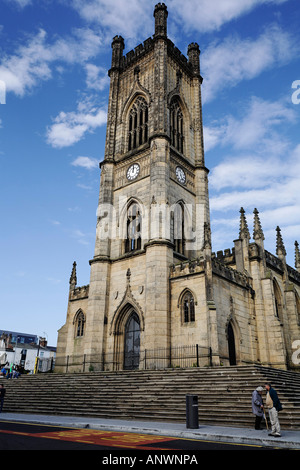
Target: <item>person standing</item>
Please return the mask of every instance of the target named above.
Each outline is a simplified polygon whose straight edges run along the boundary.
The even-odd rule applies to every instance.
[[[263,387],[259,386],[253,391],[252,396],[252,411],[255,416],[255,428],[256,430],[260,430],[261,421],[263,416],[263,401],[262,397]]]
[[[4,397],[5,397],[6,390],[3,385],[4,384],[0,384],[0,414],[2,411],[4,401]]]
[[[278,417],[278,412],[282,410],[282,406],[278,397],[277,393],[274,388],[272,388],[271,384],[267,382],[266,384],[265,382],[265,388],[267,392],[266,401],[266,405],[268,408],[271,425],[271,431],[270,436],[279,437],[281,436],[280,431],[280,425]]]

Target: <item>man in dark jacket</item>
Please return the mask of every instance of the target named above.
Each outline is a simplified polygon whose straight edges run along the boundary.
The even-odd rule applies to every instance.
[[[265,383],[265,388],[267,392],[266,403],[267,407],[268,407],[270,419],[272,430],[270,434],[269,435],[277,437],[280,437],[280,425],[278,417],[278,412],[282,410],[282,406],[279,399],[276,391],[272,388],[270,383]]]
[[[0,384],[0,414],[2,411],[4,401],[4,397],[5,397],[6,390],[3,385],[4,384]]]

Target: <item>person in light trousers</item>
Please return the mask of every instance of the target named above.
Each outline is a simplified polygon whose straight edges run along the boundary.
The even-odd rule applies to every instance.
[[[265,388],[267,392],[266,401],[266,405],[268,409],[271,425],[271,431],[270,436],[279,437],[281,436],[280,431],[280,425],[278,417],[278,412],[282,410],[282,406],[279,399],[276,391],[272,388],[270,383],[265,383]]]

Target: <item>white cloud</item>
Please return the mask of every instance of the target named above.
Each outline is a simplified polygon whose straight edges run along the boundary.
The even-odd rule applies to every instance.
[[[145,0],[114,0],[91,0],[85,2],[74,0],[70,3],[84,19],[92,24],[96,22],[100,27],[97,34],[90,28],[77,28],[67,37],[60,37],[51,41],[43,29],[28,38],[26,42],[18,47],[14,55],[4,57],[0,65],[0,79],[6,82],[7,90],[21,96],[42,81],[52,78],[52,65],[61,62],[68,64],[78,63],[85,65],[87,76],[87,86],[101,91],[109,81],[102,68],[90,63],[90,59],[99,52],[105,36],[111,41],[113,34],[123,34],[128,41],[136,41],[139,36],[143,39],[154,32],[153,5]],[[274,25],[255,41],[228,38],[221,44],[214,43],[202,54],[202,72],[205,77],[203,88],[204,100],[208,101],[215,97],[224,86],[232,86],[241,80],[252,78],[270,66],[289,60],[293,52],[293,42],[289,35]],[[211,28],[220,27],[223,23],[239,16],[262,4],[282,3],[287,0],[233,0],[227,1],[217,0],[213,2],[206,0],[201,2],[194,0],[187,2],[174,0],[169,3],[170,21],[180,21],[188,30],[199,28],[202,32]],[[19,0],[20,4],[25,6],[26,0]]]
[[[259,211],[265,238],[265,245],[268,250],[275,253],[275,229],[277,225],[281,227],[289,257],[288,262],[292,265],[293,243],[296,238],[300,238],[299,232],[300,222],[300,145],[294,146],[285,135],[285,126],[291,129],[291,124],[297,124],[296,118],[297,114],[290,103],[281,101],[271,102],[252,98],[246,110],[240,108],[240,115],[226,117],[218,127],[214,122],[207,132],[211,152],[218,152],[218,148],[226,148],[226,155],[216,166],[211,169],[210,182],[210,201],[214,250],[224,249],[224,240],[233,240],[238,237],[239,229],[238,212],[241,206],[253,217],[252,211],[256,207]],[[249,224],[250,234],[252,229]]]
[[[274,178],[279,178],[282,174],[282,168],[281,161],[276,158],[264,158],[248,155],[250,156],[240,156],[227,159],[212,169],[211,182],[211,187],[220,190],[226,188],[253,188],[258,189],[266,186],[266,181],[274,180]]]
[[[53,124],[47,128],[47,143],[56,148],[61,148],[70,146],[81,140],[87,133],[92,133],[97,128],[105,124],[107,116],[106,110],[100,107],[92,106],[90,103],[80,102],[75,112],[60,112],[54,120]]]
[[[256,39],[241,39],[238,37],[228,37],[220,43],[215,42],[208,47],[203,53],[201,57],[201,67],[202,73],[205,78],[203,85],[203,101],[206,102],[216,99],[225,88],[232,87],[244,80],[249,80],[255,78],[264,71],[274,66],[280,66],[290,61],[298,53],[299,49],[294,38],[288,33],[284,31],[276,25],[272,25],[260,36]]]
[[[91,238],[91,234],[89,234],[85,233],[78,229],[74,229],[71,235],[71,236],[77,240],[77,242],[83,245],[90,245],[90,242],[91,241],[87,240]]]
[[[51,220],[50,223],[55,226],[57,226],[61,225],[61,222],[60,222],[56,220]]]
[[[244,207],[247,213],[251,212],[251,220],[248,216],[249,231],[252,231],[253,210],[256,206],[260,213],[260,218],[265,237],[265,246],[270,252],[275,253],[275,227],[280,225],[288,253],[288,263],[293,265],[293,244],[295,239],[300,239],[300,145],[292,151],[291,150],[280,158],[279,156],[266,158],[257,156],[253,159],[244,157],[240,158],[236,157],[231,161],[223,162],[214,169],[212,173],[213,186],[218,187],[217,180],[220,176],[222,180],[219,187],[219,191],[212,190],[210,202],[212,222],[213,241],[215,250],[227,248],[223,246],[224,240],[233,240],[238,237],[239,227],[237,216],[240,207]],[[221,186],[228,189],[224,192],[220,191]]]
[[[30,40],[27,46],[21,46],[15,55],[10,57],[4,57],[0,66],[0,78],[5,82],[7,92],[13,92],[18,95],[23,95],[26,89],[30,89],[36,84],[38,80],[48,80],[51,76],[51,72],[48,65],[49,59],[49,53],[43,46],[46,34],[44,30],[40,30],[38,34]]]
[[[95,64],[88,63],[85,67],[87,75],[86,83],[88,88],[96,90],[101,91],[107,86],[109,85],[109,78],[106,69],[102,67],[94,65]]]
[[[71,163],[73,166],[80,167],[90,170],[90,169],[94,169],[99,167],[99,163],[98,160],[95,159],[90,157],[83,156],[79,156]]]
[[[153,13],[154,7],[151,2],[144,0],[114,0],[89,0],[84,2],[81,0],[72,0],[71,4],[76,9],[83,19],[91,23],[98,23],[106,32],[107,40],[111,41],[112,37],[119,34],[124,36],[127,41],[134,40],[141,35],[144,39],[153,33]]]
[[[140,38],[145,39],[145,37],[153,34],[154,22],[153,15],[154,7],[154,3],[144,0],[94,0],[88,0],[84,2],[80,0],[71,0],[71,4],[81,16],[82,18],[91,23],[95,22],[107,30],[109,40],[111,39],[111,35],[120,34],[124,36],[127,40]],[[262,5],[275,5],[284,3],[289,0],[212,0],[191,0],[187,1],[177,0],[169,0],[167,3],[169,14],[169,20],[170,29],[172,29],[174,24],[184,29],[185,33],[191,33],[191,31],[196,31],[201,33],[220,29],[222,25],[239,17]]]
[[[52,72],[51,67],[54,63],[61,62],[69,64],[83,64],[88,60],[95,56],[99,51],[101,46],[101,38],[89,29],[75,29],[72,36],[65,38],[59,38],[51,43],[47,40],[47,32],[41,28],[38,33],[30,37],[25,45],[19,46],[14,55],[8,56],[4,56],[0,65],[0,79],[5,82],[7,92],[12,92],[17,95],[22,96],[42,81],[49,80],[52,76]]]
[[[265,238],[264,243],[266,249],[274,254],[276,253],[276,227],[280,226],[283,239],[287,253],[287,262],[290,266],[294,266],[294,241],[298,238],[300,241],[300,215],[299,206],[291,206],[287,205],[279,208],[259,209],[259,216]],[[239,206],[233,211],[226,214],[226,218],[222,218],[212,217],[212,227],[213,251],[223,250],[227,248],[233,247],[233,240],[237,239],[239,235]],[[253,234],[254,218],[253,211],[256,205],[253,203],[246,208],[246,217],[251,238],[253,239]]]
[[[260,216],[264,226],[264,231],[273,231],[275,227],[279,224],[284,224],[287,231],[290,227],[293,229],[298,226],[298,232],[300,235],[300,229],[299,231],[300,223],[300,215],[298,209],[293,205],[289,205],[287,206],[279,207],[269,210],[265,210],[261,211]]]
[[[184,23],[184,28],[186,32],[190,31],[192,29],[201,32],[211,31],[220,29],[222,25],[248,13],[252,10],[260,6],[270,4],[281,4],[289,0],[225,0],[202,0],[201,2],[198,0],[191,0],[183,2],[182,0],[169,0],[168,4],[170,12],[174,10],[175,21],[181,24]]]
[[[209,151],[218,145],[222,142],[222,138],[226,132],[226,126],[222,125],[218,122],[217,126],[213,124],[209,125],[203,126],[204,139],[205,151],[207,152]]]
[[[278,206],[285,206],[289,205],[294,208],[295,211],[299,213],[300,203],[299,199],[300,198],[290,193],[292,188],[288,182],[283,183],[277,182],[277,183],[265,188],[259,189],[227,192],[215,197],[211,198],[210,204],[213,211],[223,211],[236,210],[240,207],[250,208],[251,207],[256,207],[260,210],[267,208],[275,208]],[[298,188],[300,181],[298,177],[297,182]]]
[[[249,102],[243,103],[236,116],[228,115],[221,119],[219,123],[204,127],[204,139],[206,152],[210,150],[218,145],[225,146],[231,145],[235,150],[253,150],[257,153],[262,153],[267,150],[269,154],[279,154],[285,149],[287,144],[277,130],[286,123],[291,123],[295,121],[297,114],[295,110],[289,102],[278,101],[270,102],[256,97],[252,97]]]
[[[215,211],[221,211],[236,210],[237,207],[255,207],[270,211],[285,207],[294,208],[294,215],[298,214],[300,223],[300,145],[281,156],[275,156],[255,155],[251,157],[243,155],[237,156],[222,162],[213,169],[210,182],[213,190],[213,195],[211,199],[211,208]],[[227,191],[223,190],[227,187]]]

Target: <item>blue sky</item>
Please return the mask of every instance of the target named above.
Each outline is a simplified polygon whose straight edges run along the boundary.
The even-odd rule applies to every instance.
[[[103,158],[104,152],[109,81],[107,71],[110,66],[112,38],[117,34],[124,36],[126,53],[154,33],[153,9],[157,1],[141,0],[0,0],[0,115],[1,267],[0,271],[1,305],[0,328],[48,336],[50,345],[56,345],[57,331],[65,322],[70,273],[73,261],[77,261],[78,285],[89,284],[89,260],[93,258],[100,173],[98,164]],[[265,248],[275,254],[276,248],[276,225],[280,226],[289,264],[294,267],[294,240],[300,241],[300,107],[300,81],[300,4],[297,0],[168,0],[168,35],[185,55],[189,42],[198,42],[201,50],[201,63],[206,166],[210,169],[210,194],[214,251],[231,247],[239,232],[239,209],[244,206],[251,235],[253,230],[253,209],[258,208],[265,237]]]

